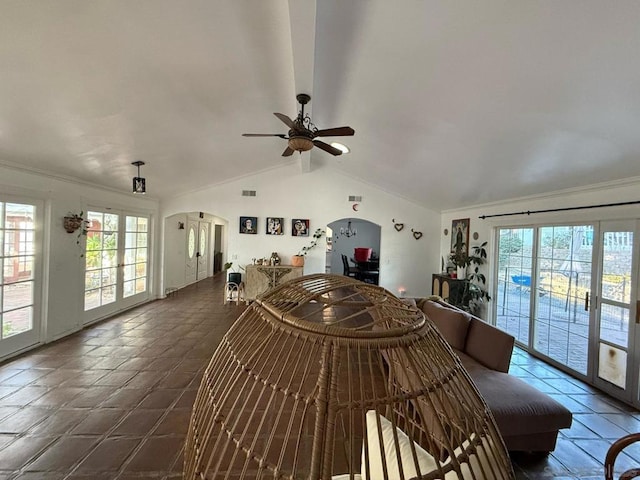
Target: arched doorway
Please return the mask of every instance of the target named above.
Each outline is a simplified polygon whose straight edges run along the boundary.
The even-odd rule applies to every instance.
[[[372,248],[372,260],[380,261],[381,226],[367,220],[350,218],[343,218],[327,224],[327,255],[326,262],[327,266],[326,271],[333,274],[343,274],[342,254],[346,256],[352,266],[355,248]],[[375,278],[377,284],[377,276],[371,276],[371,279]]]

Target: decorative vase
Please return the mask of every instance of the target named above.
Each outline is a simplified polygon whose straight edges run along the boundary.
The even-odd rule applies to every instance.
[[[460,279],[466,279],[466,266],[457,266],[457,278]]]
[[[304,256],[302,255],[294,255],[291,260],[292,266],[299,267],[305,266],[304,265]]]

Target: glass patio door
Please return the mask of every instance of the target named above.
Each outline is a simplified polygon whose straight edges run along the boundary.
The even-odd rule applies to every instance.
[[[535,303],[533,327],[533,346],[534,350],[584,376],[588,375],[590,321],[590,314],[584,307],[586,298],[592,287],[593,244],[592,239],[593,225],[558,225],[539,227],[538,236],[536,290],[533,299]]]
[[[638,404],[638,378],[631,373],[637,370],[638,361],[634,354],[637,332],[635,300],[637,300],[635,280],[637,276],[637,248],[634,241],[636,237],[637,221],[611,221],[602,223],[599,237],[600,248],[597,297],[590,299],[590,309],[595,313],[593,349],[594,359],[593,376],[595,385],[620,399]]]
[[[547,226],[512,228],[502,228],[498,230],[498,261],[496,301],[496,325],[514,336],[518,342],[534,353],[539,354],[586,377],[588,372],[590,321],[589,312],[584,310],[584,298],[591,288],[591,274],[593,225],[555,225]]]
[[[43,250],[36,247],[36,218],[37,210],[36,205],[16,202],[4,202],[0,200],[0,266],[3,274],[0,280],[0,359],[38,343],[41,337],[40,304],[40,276],[36,272],[40,260],[35,253]]]
[[[85,282],[84,297],[85,323],[91,322],[147,300],[149,296],[149,217],[109,211],[94,211],[87,212],[88,227],[86,237],[85,262]]]

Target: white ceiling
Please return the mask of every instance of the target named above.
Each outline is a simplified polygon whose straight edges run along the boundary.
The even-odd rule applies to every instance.
[[[336,158],[316,148],[311,151],[311,168],[328,165],[437,211],[640,175],[640,2],[633,0],[532,0],[528,1],[498,0],[161,0],[57,1],[4,0],[0,9],[0,162],[74,178],[128,192],[135,169],[130,163],[141,159],[150,195],[160,198],[215,184],[284,164],[301,170],[299,155],[280,157],[287,143],[280,138],[243,138],[242,133],[286,133],[287,129],[272,113],[279,112],[296,117],[295,93],[310,93],[313,122],[320,128],[350,125],[356,136],[342,139],[353,152]]]

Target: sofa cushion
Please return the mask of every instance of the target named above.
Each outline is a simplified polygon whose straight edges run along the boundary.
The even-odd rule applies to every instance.
[[[473,316],[470,323],[466,340],[464,351],[488,368],[502,372],[507,373],[509,368],[515,339],[513,336]]]
[[[503,437],[548,432],[570,427],[572,422],[572,415],[570,411],[557,401],[518,378],[508,374],[488,369],[464,353],[457,352],[461,361],[490,409],[493,415],[499,430]]]
[[[425,301],[422,306],[422,310],[426,315],[436,326],[445,339],[453,349],[464,350],[471,317],[464,312],[448,308],[432,301]]]

